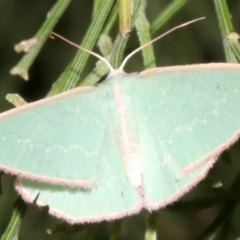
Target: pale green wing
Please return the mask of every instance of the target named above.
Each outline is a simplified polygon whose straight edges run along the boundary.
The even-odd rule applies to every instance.
[[[104,220],[111,220],[123,217],[131,214],[138,213],[142,207],[142,201],[137,192],[130,182],[124,165],[122,159],[120,149],[113,131],[110,131],[110,126],[103,137],[103,145],[100,149],[98,158],[99,160],[96,166],[96,173],[94,177],[93,185],[91,189],[71,188],[71,187],[51,185],[43,183],[35,182],[26,179],[22,180],[19,179],[16,184],[16,188],[26,202],[33,202],[37,196],[37,205],[48,205],[50,214],[66,220],[70,223],[97,222]],[[81,175],[82,170],[78,164],[73,169],[73,171],[78,170]],[[111,124],[109,120],[107,125]]]
[[[150,210],[157,209],[177,200],[181,196],[187,192],[201,180],[222,152],[237,140],[240,134],[240,66],[236,64],[208,64],[203,65],[172,67],[147,71],[140,76],[134,96],[137,107],[142,155],[143,182],[145,194],[146,207]]]
[[[91,184],[99,156],[100,147],[102,146],[105,132],[108,115],[108,106],[105,95],[108,94],[103,91],[99,92],[97,87],[86,87],[72,90],[53,97],[49,98],[11,110],[0,115],[0,169],[6,172],[20,176],[40,181],[73,186],[91,187]]]

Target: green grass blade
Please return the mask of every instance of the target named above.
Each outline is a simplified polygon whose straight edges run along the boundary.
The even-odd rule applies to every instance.
[[[7,228],[1,238],[1,240],[16,240],[18,239],[18,235],[21,224],[21,221],[26,211],[27,207],[27,206],[20,197],[19,197],[15,203],[15,205],[13,209],[13,213]]]
[[[49,13],[48,13],[46,21],[44,22],[42,26],[32,39],[25,41],[21,42],[20,45],[14,47],[23,50],[23,46],[28,46],[26,47],[30,49],[28,53],[26,53],[20,61],[15,67],[11,69],[10,73],[14,75],[20,75],[23,79],[28,80],[29,76],[28,71],[33,62],[37,56],[43,45],[61,16],[71,1],[72,0],[58,0],[57,2]],[[30,44],[31,46],[28,45]]]
[[[224,50],[225,54],[226,61],[229,62],[235,63],[239,62],[240,54],[240,45],[237,41],[233,39],[233,40],[228,38],[229,34],[229,33],[234,32],[234,28],[231,19],[231,15],[228,8],[226,1],[227,0],[214,0],[215,7],[217,15],[220,30],[223,41]]]
[[[167,22],[185,5],[188,0],[173,0],[163,11],[159,13],[159,14],[156,18],[151,25],[150,30],[151,33],[153,34],[157,31]]]
[[[81,50],[78,50],[77,54],[65,70],[60,76],[53,86],[48,95],[49,96],[71,89],[78,85],[79,81],[80,81],[80,77],[88,59],[89,54]],[[99,9],[95,14],[86,34],[85,35],[81,45],[83,47],[90,50],[94,47],[98,39],[105,22],[113,5],[114,0],[106,0],[101,2],[101,6],[99,3]]]

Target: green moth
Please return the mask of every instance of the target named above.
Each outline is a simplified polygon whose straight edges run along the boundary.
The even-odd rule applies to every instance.
[[[25,201],[30,203],[37,199],[36,203],[41,206],[49,205],[49,213],[70,223],[98,222],[104,220],[111,220],[138,213],[143,207],[149,211],[156,210],[176,201],[203,179],[224,150],[228,148],[240,138],[240,65],[220,63],[181,66],[150,69],[137,74],[127,74],[121,71],[127,60],[136,50],[125,59],[118,71],[109,66],[110,74],[106,80],[95,86],[77,88],[0,114],[0,170],[17,176],[15,188]]]
[[[175,201],[197,184],[207,173],[222,152],[235,142],[239,137],[240,121],[240,68],[238,64],[223,64],[219,63],[150,69],[138,74],[115,73],[102,83],[92,87],[80,87],[58,95],[13,109],[0,115],[0,166],[3,171],[17,175],[16,188],[20,195],[28,202],[33,202],[38,195],[37,204],[49,206],[49,213],[71,223],[92,222],[115,219],[138,212],[143,208],[152,211],[163,207]]]

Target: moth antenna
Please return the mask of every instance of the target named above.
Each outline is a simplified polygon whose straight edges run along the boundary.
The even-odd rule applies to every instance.
[[[71,41],[56,33],[52,32],[51,35],[57,37],[62,40],[77,48],[82,50],[94,56],[100,60],[102,60],[108,67],[110,71],[110,75],[115,73],[118,72],[124,72],[123,69],[129,59],[135,54],[147,46],[160,39],[174,31],[178,29],[186,26],[201,20],[205,19],[205,17],[201,17],[187,22],[177,26],[164,33],[147,43],[143,45],[136,49],[127,56],[123,61],[121,65],[117,70],[112,67],[111,65],[105,58],[98,54],[79,45]]]
[[[178,29],[191,24],[201,20],[205,19],[205,17],[200,17],[202,18],[198,18],[187,22],[177,26],[164,33],[147,43],[143,45],[136,49],[127,56],[123,61],[121,65],[118,70],[121,71],[123,71],[123,69],[129,59],[135,54],[147,46],[160,39],[172,32]]]
[[[51,35],[52,35],[59,38],[60,39],[79,49],[80,49],[94,56],[100,60],[102,60],[108,67],[111,73],[115,72],[116,71],[106,59],[100,55],[79,45],[67,39],[56,33],[52,32]]]

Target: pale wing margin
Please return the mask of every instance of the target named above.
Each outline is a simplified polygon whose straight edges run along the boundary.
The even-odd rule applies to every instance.
[[[137,109],[139,117],[139,125],[143,156],[143,180],[145,192],[145,203],[148,210],[157,209],[175,201],[199,182],[207,173],[222,152],[226,149],[238,139],[240,134],[240,113],[239,109],[240,103],[240,67],[236,64],[210,64],[208,65],[195,65],[191,66],[156,69],[151,73],[151,70],[144,72],[139,81],[139,86],[135,96],[138,105]]]
[[[104,91],[100,93],[96,87],[84,87],[71,90],[67,92],[39,101],[11,110],[0,115],[0,169],[8,173],[15,174],[19,176],[39,181],[72,186],[90,187],[98,154],[98,150],[102,140],[105,129],[107,107],[105,102]]]

